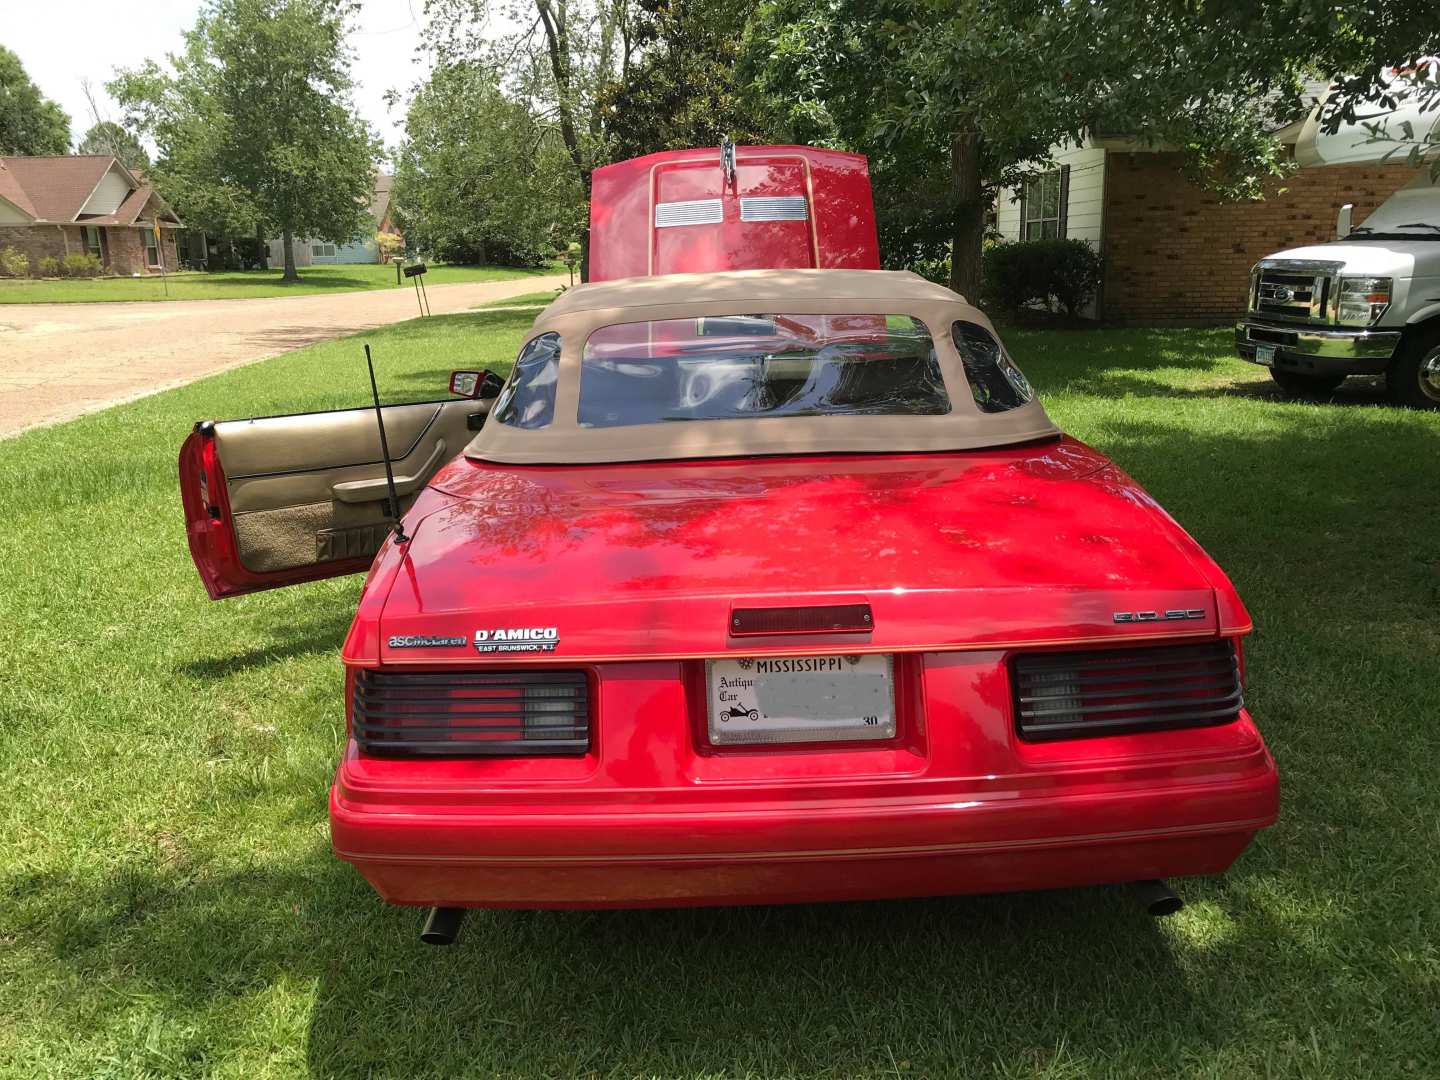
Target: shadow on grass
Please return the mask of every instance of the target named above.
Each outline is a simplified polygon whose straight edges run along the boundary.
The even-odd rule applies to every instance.
[[[265,644],[231,656],[199,658],[179,665],[178,672],[201,680],[220,680],[237,673],[265,666],[279,660],[328,653],[337,653],[353,617],[353,604],[345,603],[324,618],[300,624],[276,624],[264,632],[272,639]]]
[[[1118,889],[862,904],[625,912],[473,912],[456,947],[433,950],[417,940],[423,912],[383,906],[351,870],[319,845],[295,863],[223,873],[135,866],[98,885],[52,876],[24,875],[5,882],[5,891],[35,914],[23,930],[48,960],[83,980],[121,978],[123,991],[103,1000],[102,1010],[121,1012],[140,994],[178,1024],[204,1016],[222,1028],[247,1022],[258,985],[314,983],[306,1056],[313,1076],[761,1074],[893,1075],[902,1060],[913,1075],[965,1074],[997,1062],[1044,1064],[1059,1041],[1078,1058],[1104,1057],[1132,1026],[1176,1025],[1205,1045],[1225,1037],[1233,1004],[1192,995],[1156,925]]]

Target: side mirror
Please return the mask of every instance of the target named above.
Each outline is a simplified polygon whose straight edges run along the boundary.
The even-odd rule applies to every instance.
[[[464,398],[479,399],[492,398],[498,395],[504,386],[504,379],[488,369],[480,371],[452,371],[449,384],[450,393]]]
[[[1336,238],[1341,239],[1346,238],[1352,230],[1352,224],[1353,204],[1347,203],[1339,209],[1337,217]]]

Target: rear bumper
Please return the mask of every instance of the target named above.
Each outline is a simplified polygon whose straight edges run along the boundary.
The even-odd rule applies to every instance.
[[[357,867],[387,901],[409,905],[538,908],[590,908],[804,902],[1028,890],[1223,872],[1278,812],[1276,765],[1257,737],[1252,751],[1173,772],[1168,779],[1110,781],[1078,766],[1067,783],[1051,783],[1044,794],[996,788],[922,799],[855,798],[789,805],[738,798],[685,804],[546,806],[554,792],[512,791],[482,804],[360,803],[347,797],[344,764],[330,798],[335,851]]]
[[[1326,328],[1283,325],[1247,320],[1236,323],[1236,350],[1242,358],[1256,363],[1257,345],[1275,346],[1275,366],[1307,374],[1326,375],[1384,374],[1400,342],[1401,330],[1387,330]]]

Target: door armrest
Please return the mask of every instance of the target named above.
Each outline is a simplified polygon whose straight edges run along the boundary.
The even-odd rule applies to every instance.
[[[388,494],[387,482],[383,476],[378,478],[335,483],[331,489],[334,498],[345,503],[360,503],[384,499]],[[437,441],[432,453],[420,469],[414,475],[394,477],[396,495],[403,498],[421,489],[443,461],[446,448],[446,442],[442,439]]]

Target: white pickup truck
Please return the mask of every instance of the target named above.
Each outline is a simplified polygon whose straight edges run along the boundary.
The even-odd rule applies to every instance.
[[[1415,179],[1376,209],[1359,228],[1348,228],[1348,207],[1341,210],[1337,241],[1278,252],[1258,262],[1252,271],[1247,316],[1236,327],[1236,344],[1241,357],[1268,367],[1275,382],[1289,395],[1314,396],[1329,394],[1349,375],[1384,375],[1390,399],[1417,407],[1440,407],[1440,188],[1422,168]]]

